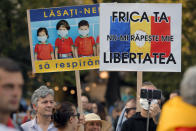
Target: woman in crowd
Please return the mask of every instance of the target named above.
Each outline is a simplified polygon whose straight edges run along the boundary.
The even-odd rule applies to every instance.
[[[57,131],[77,131],[79,127],[79,119],[80,115],[81,114],[77,113],[76,108],[72,103],[68,102],[63,102],[65,103],[60,104],[55,110],[53,114],[53,119],[55,127],[59,130]]]

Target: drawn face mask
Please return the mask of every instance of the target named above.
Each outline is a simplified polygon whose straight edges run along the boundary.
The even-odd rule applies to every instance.
[[[87,36],[89,33],[89,29],[85,30],[78,30],[80,35],[85,36]]]
[[[46,34],[45,36],[40,36],[36,37],[38,38],[38,41],[42,42],[46,42],[47,38]]]
[[[58,35],[60,35],[62,37],[66,37],[68,34],[68,30],[59,30],[57,31]]]
[[[140,98],[140,104],[143,109],[148,110],[149,108],[148,100],[143,98]],[[151,101],[151,105],[150,106],[154,104],[158,104],[158,100],[154,99]]]

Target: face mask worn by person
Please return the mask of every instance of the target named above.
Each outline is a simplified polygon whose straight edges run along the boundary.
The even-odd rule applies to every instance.
[[[85,30],[79,30],[79,34],[83,36],[87,36],[89,32],[89,29]]]
[[[68,30],[58,30],[58,34],[62,37],[66,37],[68,34]]]
[[[140,104],[143,109],[148,110],[149,108],[149,104],[147,99],[141,98],[140,99]],[[150,107],[151,106],[154,104],[158,104],[158,100],[154,99],[151,101]]]
[[[47,36],[46,35],[44,36],[38,36],[38,41],[43,42],[45,42],[47,40]]]

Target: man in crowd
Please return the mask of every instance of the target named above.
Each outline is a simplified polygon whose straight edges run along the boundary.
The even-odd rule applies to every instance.
[[[150,114],[149,125],[149,131],[156,131],[156,123],[159,121],[156,118],[156,117],[160,112],[160,108],[158,104],[158,100],[152,100],[151,105],[148,104],[148,100],[146,99],[140,98],[141,112],[138,112],[136,113],[130,118],[123,123],[121,131],[146,131],[147,125],[148,109]],[[156,90],[156,87],[150,82],[146,82],[142,84],[142,89],[145,89]]]
[[[54,91],[51,89],[49,89],[45,86],[41,86],[41,87],[34,91],[33,95],[32,96],[31,100],[33,107],[33,108],[36,112],[36,117],[32,120],[23,124],[22,125],[22,129],[23,127],[24,131],[55,131],[57,130],[54,126],[51,120],[52,112],[54,108],[56,103],[55,104],[54,97]]]
[[[4,131],[14,130],[7,127],[8,121],[10,124],[8,125],[14,128],[18,128],[11,122],[10,115],[11,113],[15,111],[19,108],[19,103],[21,98],[22,92],[22,87],[24,83],[22,75],[21,70],[18,64],[12,60],[7,58],[0,58],[0,130],[6,130]]]
[[[163,107],[161,114],[160,119],[158,126],[157,131],[196,131],[196,115],[195,117],[196,111],[196,66],[189,68],[185,73],[182,80],[180,88],[180,96],[176,96],[168,101],[167,101]]]
[[[88,113],[90,114],[85,115],[85,123],[84,127],[85,131],[110,131],[111,125],[109,122],[102,120],[101,119],[97,114],[93,113]]]
[[[119,117],[116,129],[116,131],[121,131],[121,128],[124,121],[132,117],[136,112],[136,100],[135,99],[131,99],[129,100],[128,100],[124,108],[121,113],[120,117]]]
[[[127,119],[132,117],[136,112],[136,100],[134,99],[132,99],[128,101],[125,106],[125,116]]]

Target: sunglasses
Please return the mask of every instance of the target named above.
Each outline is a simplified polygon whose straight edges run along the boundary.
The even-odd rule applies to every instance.
[[[77,116],[78,120],[80,117],[80,113],[76,113],[78,114],[74,114],[71,116]]]
[[[127,113],[131,110],[136,110],[136,107],[132,107],[134,108],[126,108],[125,111]]]

